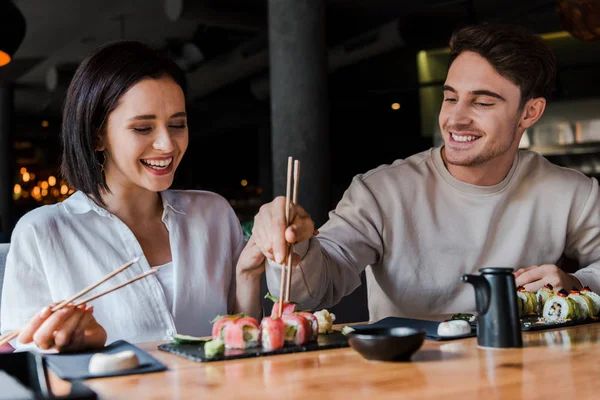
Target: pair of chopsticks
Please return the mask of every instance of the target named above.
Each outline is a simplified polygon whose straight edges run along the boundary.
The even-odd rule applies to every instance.
[[[299,160],[295,160],[290,156],[288,159],[287,177],[285,214],[286,218],[286,227],[290,225],[290,202],[292,201],[295,206],[297,204],[298,194],[298,185],[300,169],[300,164]],[[291,266],[292,262],[292,257],[294,246],[293,244],[288,244],[287,259],[286,265],[282,269],[281,275],[280,296],[278,315],[281,317],[283,310],[283,302],[290,302],[291,280],[292,270]],[[293,163],[293,194],[291,197],[290,193],[292,190],[292,161]]]
[[[53,313],[63,308],[73,302],[80,297],[86,294],[90,291],[119,273],[123,271],[138,261],[140,257],[135,258],[104,277],[103,279],[79,292],[71,297],[63,301],[52,308],[51,311]],[[97,294],[96,294],[74,303],[74,307],[87,303],[123,287],[157,272],[159,268],[153,268],[153,269],[137,276],[125,282]],[[21,331],[18,329],[10,333],[4,335],[0,337],[0,348],[18,336]]]

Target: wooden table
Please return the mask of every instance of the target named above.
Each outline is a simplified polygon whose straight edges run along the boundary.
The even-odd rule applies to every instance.
[[[89,380],[85,382],[104,399],[302,399],[306,398],[375,400],[383,398],[422,399],[454,398],[513,399],[559,398],[563,396],[580,399],[600,398],[600,323],[551,331],[523,332],[524,349],[483,350],[477,347],[476,338],[441,342],[426,341],[410,362],[393,363],[366,361],[351,348],[329,350],[208,363],[198,363],[157,350],[158,342],[139,345],[170,368],[164,372]],[[66,383],[53,379],[53,386],[58,393],[66,390]]]

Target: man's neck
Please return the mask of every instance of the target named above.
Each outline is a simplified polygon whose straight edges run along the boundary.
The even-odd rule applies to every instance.
[[[508,174],[512,166],[517,153],[511,149],[503,154],[481,164],[472,166],[461,166],[448,163],[445,156],[445,148],[442,148],[441,154],[445,167],[454,178],[465,183],[478,186],[493,186],[503,181]]]

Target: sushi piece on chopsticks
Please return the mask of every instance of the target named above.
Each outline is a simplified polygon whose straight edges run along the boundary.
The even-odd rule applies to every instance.
[[[579,312],[579,319],[587,319],[594,315],[594,304],[590,298],[581,294],[580,291],[574,288],[569,292],[568,298],[575,302]]]
[[[318,319],[313,313],[304,311],[300,311],[302,312],[297,312],[296,314],[302,317],[306,318],[309,323],[311,329],[311,333],[309,339],[310,340],[317,340],[319,333],[319,324]]]
[[[281,318],[271,317],[265,317],[261,320],[260,329],[260,341],[263,349],[268,350],[275,350],[284,347],[285,326],[283,321]]]
[[[577,305],[572,299],[568,298],[569,294],[566,290],[562,289],[545,302],[543,313],[543,317],[549,321],[557,321],[571,319],[578,319],[579,315],[579,311]]]
[[[520,286],[517,290],[517,296],[521,298],[523,302],[523,316],[532,315],[537,315],[536,311],[537,309],[537,302],[535,294],[527,291],[524,287]]]
[[[308,321],[305,317],[295,314],[283,314],[281,318],[284,324],[284,336],[286,344],[301,345],[308,343],[311,337],[311,327]]]
[[[274,302],[273,309],[272,307],[271,317],[279,317],[278,313],[279,311],[279,304],[280,300],[269,293],[265,294],[265,298],[269,299]],[[283,310],[282,314],[292,314],[296,311],[297,303],[293,302],[284,302],[283,305]]]
[[[537,291],[535,296],[537,301],[537,305],[536,312],[538,315],[542,315],[545,302],[554,295],[554,290],[551,284],[547,283],[546,285],[541,288]]]
[[[584,286],[580,291],[581,295],[588,297],[592,301],[594,309],[593,314],[594,317],[598,315],[600,312],[600,295],[594,292],[587,286]]]
[[[243,349],[255,347],[259,346],[259,338],[260,330],[258,321],[254,318],[250,317],[238,317],[227,323],[226,324],[223,331],[223,340],[225,348],[230,349]]]

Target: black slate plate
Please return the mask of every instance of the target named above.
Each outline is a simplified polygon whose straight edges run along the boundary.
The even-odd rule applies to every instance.
[[[425,339],[435,341],[442,341],[462,339],[476,336],[476,327],[471,323],[472,332],[466,335],[447,337],[442,337],[437,334],[437,330],[440,323],[441,322],[407,318],[393,317],[388,317],[371,324],[355,325],[351,327],[358,331],[362,328],[382,327],[386,328],[401,327],[407,327],[419,330],[423,330],[427,333]]]
[[[166,366],[143,350],[132,344],[123,340],[119,340],[100,350],[97,350],[75,353],[48,354],[44,355],[48,365],[56,375],[65,380],[87,379],[145,373],[162,371],[166,370]],[[127,350],[131,350],[135,352],[138,357],[140,365],[136,368],[132,369],[102,374],[92,374],[88,372],[88,368],[89,362],[94,353],[99,353],[114,354]]]
[[[563,322],[548,322],[538,321],[539,317],[535,316],[529,317],[521,317],[521,327],[522,331],[535,331],[553,329],[572,326],[580,325],[584,325],[593,323],[600,322],[600,318],[596,317],[583,320],[567,320]]]
[[[157,349],[187,358],[188,359],[199,362],[208,362],[237,359],[293,353],[328,349],[341,348],[349,346],[347,337],[337,331],[330,334],[323,334],[319,335],[318,340],[301,346],[287,345],[283,348],[271,351],[264,350],[260,347],[240,350],[236,349],[226,349],[224,354],[209,358],[205,357],[203,343],[187,344],[180,344],[168,343],[159,345]]]

